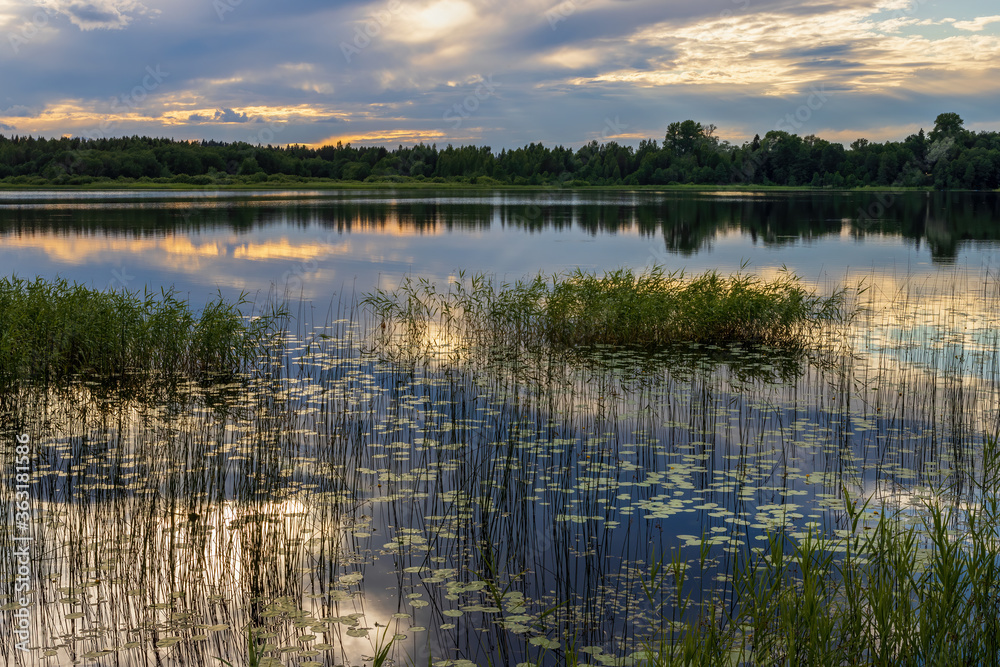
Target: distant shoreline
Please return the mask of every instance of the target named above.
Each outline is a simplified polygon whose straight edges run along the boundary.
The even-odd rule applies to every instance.
[[[688,184],[666,185],[544,185],[484,184],[453,182],[442,183],[413,181],[368,183],[357,181],[325,181],[238,183],[224,183],[207,185],[183,183],[131,182],[104,181],[80,185],[32,184],[33,185],[0,183],[0,191],[89,191],[112,190],[145,191],[204,191],[235,190],[251,192],[257,191],[348,190],[370,190],[374,191],[407,189],[418,190],[543,191],[547,192],[566,191],[713,192],[813,192],[817,193],[860,192],[1000,192],[1000,190],[980,190],[958,189],[936,190],[932,187],[868,186],[849,188],[747,184],[731,185],[700,185]]]

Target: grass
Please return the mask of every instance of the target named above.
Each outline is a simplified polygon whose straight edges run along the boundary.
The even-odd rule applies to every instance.
[[[766,544],[742,567],[734,568],[731,607],[722,614],[717,599],[702,603],[694,618],[646,642],[645,664],[658,666],[691,665],[994,665],[1000,657],[1000,501],[1000,454],[994,437],[985,448],[982,477],[975,482],[977,503],[957,506],[935,493],[907,509],[858,507],[844,488],[846,528],[833,538],[809,530],[799,534],[771,533]],[[645,589],[674,583],[681,608],[687,603],[680,593],[685,574],[679,557],[664,566],[663,561],[651,568]]]
[[[996,432],[998,293],[989,282],[977,300],[948,280],[939,302],[906,279],[897,294],[885,278],[873,288],[843,366],[804,366],[788,379],[742,381],[732,368],[739,356],[680,375],[657,354],[611,349],[588,364],[564,362],[563,354],[528,354],[466,365],[394,363],[358,353],[356,311],[331,310],[327,324],[287,331],[277,372],[234,383],[188,383],[151,401],[105,398],[86,382],[17,384],[0,390],[0,451],[10,451],[18,433],[31,435],[34,583],[39,591],[36,661],[101,658],[126,667],[153,664],[364,664],[731,665],[993,664],[997,658],[999,456],[983,432]],[[486,301],[446,296],[393,302],[429,340],[452,330],[488,341],[493,332],[465,327],[466,310],[487,322]],[[12,603],[16,561],[0,558],[0,606]],[[742,363],[773,365],[773,353],[747,349]],[[866,501],[874,488],[893,488],[897,502]],[[0,531],[0,552],[13,553],[15,531]],[[0,487],[0,504],[14,502],[14,486]],[[433,284],[417,282],[413,294],[433,294]],[[11,640],[0,639],[0,654],[15,656]],[[387,322],[405,337],[406,316]],[[486,289],[478,277],[468,291]]]
[[[846,289],[825,297],[809,291],[798,277],[784,269],[770,280],[742,272],[726,277],[712,271],[693,277],[655,267],[641,274],[625,268],[598,276],[578,269],[572,273],[501,284],[481,275],[473,276],[467,289],[463,274],[443,293],[427,281],[406,279],[396,291],[377,290],[362,302],[374,313],[382,343],[392,340],[397,331],[404,331],[410,339],[419,339],[431,322],[447,333],[456,332],[461,339],[479,344],[564,349],[609,346],[655,350],[690,343],[722,346],[751,345],[803,350],[809,343],[809,335],[827,321],[848,317]]]
[[[373,189],[440,189],[517,190],[521,191],[563,189],[581,189],[620,192],[624,189],[628,191],[681,192],[717,191],[740,192],[829,192],[933,191],[932,187],[869,186],[850,188],[748,184],[723,184],[711,185],[699,184],[647,185],[597,185],[573,183],[554,183],[538,185],[518,185],[493,181],[481,176],[481,182],[471,183],[461,178],[439,181],[414,179],[410,177],[393,177],[389,180],[375,182],[309,178],[279,175],[272,179],[256,182],[252,177],[227,175],[209,184],[177,182],[171,178],[119,179],[101,178],[67,183],[41,177],[10,177],[0,180],[0,190],[92,190],[112,188],[118,190],[200,190],[229,189],[248,190],[275,189],[292,191],[303,189]]]
[[[7,382],[59,382],[76,378],[103,384],[142,384],[157,380],[185,377],[199,380],[229,378],[248,370],[263,348],[275,341],[276,327],[284,313],[274,310],[268,315],[247,321],[240,309],[249,303],[244,294],[235,302],[227,302],[220,296],[197,313],[171,290],[155,292],[101,291],[64,280],[27,280],[15,277],[0,279],[0,320],[5,324],[0,339],[0,380]]]
[[[246,628],[247,644],[247,663],[248,667],[260,667],[261,658],[258,647],[254,640],[252,628]],[[215,658],[228,667],[234,667],[233,663],[220,657]]]

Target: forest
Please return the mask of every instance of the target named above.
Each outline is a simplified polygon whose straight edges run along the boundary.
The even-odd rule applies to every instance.
[[[496,153],[488,146],[418,145],[394,148],[341,144],[312,148],[299,145],[263,146],[243,142],[189,141],[134,136],[118,138],[38,138],[0,135],[0,186],[80,186],[106,182],[146,184],[230,185],[263,183],[332,182],[396,183],[415,182],[503,185],[618,186],[735,185],[832,188],[915,188],[993,190],[1000,188],[1000,131],[968,131],[958,113],[941,113],[928,133],[922,129],[900,141],[873,142],[859,137],[847,147],[810,135],[804,137],[775,129],[738,146],[717,137],[717,127],[690,120],[669,123],[662,142],[648,138],[635,147],[612,142],[592,141],[575,150],[561,146],[550,148],[538,143]]]

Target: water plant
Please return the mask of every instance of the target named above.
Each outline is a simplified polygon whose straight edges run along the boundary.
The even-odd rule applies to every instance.
[[[372,667],[383,667],[389,659],[393,644],[396,641],[395,636],[391,637],[387,637],[390,627],[386,624],[381,634],[376,636],[376,641],[373,646],[374,654],[372,657]]]
[[[255,643],[252,628],[246,628],[247,667],[259,667],[261,662],[260,647]],[[228,667],[234,667],[233,663],[218,656],[217,660]]]
[[[0,380],[7,382],[23,381],[58,382],[76,378],[98,383],[139,385],[172,378],[227,379],[249,370],[263,351],[275,348],[285,313],[279,306],[250,318],[242,311],[251,305],[245,293],[232,303],[220,297],[207,303],[199,314],[173,290],[162,289],[158,292],[102,291],[61,279],[46,279],[0,278]]]
[[[648,665],[976,665],[995,664],[1000,657],[1000,493],[1000,449],[994,436],[988,439],[983,455],[984,468],[966,502],[946,488],[917,497],[904,506],[858,504],[843,487],[845,524],[834,536],[821,534],[815,526],[807,530],[769,533],[765,545],[732,572],[731,598],[723,614],[713,601],[700,604],[696,614],[653,636],[646,644],[645,660]],[[651,567],[643,585],[652,602],[653,591],[668,584],[662,558]],[[689,600],[682,595],[683,565],[676,554],[669,568],[678,587],[674,609],[685,610]]]
[[[472,275],[467,286],[464,272],[444,291],[425,279],[404,279],[396,290],[377,290],[363,300],[374,316],[376,340],[382,350],[402,336],[410,347],[433,327],[435,339],[454,338],[465,344],[550,349],[574,349],[607,346],[656,350],[679,344],[748,345],[801,350],[810,344],[810,334],[825,322],[847,319],[851,315],[846,288],[822,297],[805,287],[799,278],[784,268],[769,280],[745,271],[725,277],[713,271],[691,277],[656,266],[640,274],[625,268],[599,276],[579,269],[570,273],[501,284],[484,275]]]
[[[940,300],[892,298],[888,314],[872,302],[849,338],[855,351],[834,365],[803,364],[790,378],[779,377],[772,352],[747,345],[711,361],[697,355],[679,372],[666,353],[609,346],[596,355],[502,353],[455,364],[448,355],[411,363],[359,351],[358,323],[344,318],[285,331],[279,365],[231,384],[187,382],[153,400],[114,396],[85,381],[0,385],[0,453],[7,456],[17,433],[31,435],[33,582],[39,592],[36,648],[25,664],[109,658],[123,666],[247,661],[247,628],[253,629],[260,666],[373,663],[597,665],[770,664],[990,664],[996,631],[997,479],[1000,463],[986,434],[997,430],[996,298],[973,304],[949,291]],[[0,608],[14,603],[15,560],[0,558]],[[0,553],[14,553],[14,530],[0,530]],[[467,332],[456,311],[433,321]],[[2,637],[0,655],[14,664],[13,641]],[[735,367],[742,362],[762,369],[748,379]],[[0,486],[0,504],[13,502],[13,486]],[[440,343],[445,326],[423,329]],[[394,631],[364,619],[387,618]]]

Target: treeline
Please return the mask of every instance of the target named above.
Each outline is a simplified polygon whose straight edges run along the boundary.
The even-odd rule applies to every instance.
[[[576,230],[591,234],[635,233],[667,252],[688,256],[703,251],[725,236],[743,235],[764,246],[783,246],[849,233],[853,238],[899,236],[919,249],[926,244],[935,262],[955,262],[964,244],[978,242],[1000,243],[1000,199],[992,194],[961,191],[932,192],[924,196],[900,196],[878,216],[867,215],[873,204],[885,200],[885,193],[855,191],[832,197],[820,190],[804,192],[794,197],[715,197],[693,196],[622,198],[611,192],[588,195],[586,206],[579,206],[572,190],[561,190],[527,198],[501,198],[498,202],[488,197],[426,198],[416,193],[389,198],[323,198],[304,205],[298,199],[263,207],[206,205],[214,201],[193,195],[154,206],[76,207],[66,209],[57,217],[45,208],[22,207],[14,211],[0,211],[0,235],[121,236],[151,238],[183,232],[193,233],[228,229],[239,234],[283,224],[304,229],[319,228],[340,234],[405,230],[417,234],[463,230],[489,231],[493,226],[530,231]]]
[[[670,185],[674,184],[803,186],[841,188],[870,187],[932,187],[938,189],[1000,189],[1000,132],[969,132],[958,113],[939,114],[932,131],[910,135],[904,141],[879,143],[859,138],[847,148],[836,142],[774,130],[737,146],[716,137],[716,127],[689,120],[670,124],[663,141],[644,140],[636,147],[593,141],[577,150],[532,143],[526,147],[494,153],[490,147],[418,145],[393,149],[336,144],[316,149],[295,145],[280,147],[210,141],[192,142],[134,136],[108,139],[0,137],[0,182],[15,185],[79,185],[107,181],[222,185],[269,182],[338,181],[387,182],[425,181],[497,185]]]

